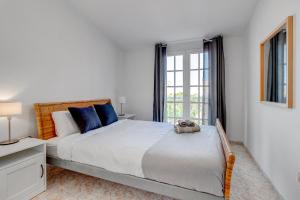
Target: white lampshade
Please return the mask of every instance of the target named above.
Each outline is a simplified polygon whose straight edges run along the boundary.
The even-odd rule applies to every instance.
[[[126,97],[122,96],[123,97],[119,97],[119,103],[124,104],[126,104]]]
[[[22,113],[22,104],[19,102],[0,102],[0,116],[7,116],[18,115]]]

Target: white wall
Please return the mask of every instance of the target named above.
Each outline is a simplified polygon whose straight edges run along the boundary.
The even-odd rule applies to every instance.
[[[227,119],[227,133],[232,141],[237,141],[242,142],[244,139],[244,79],[244,75],[246,67],[245,60],[245,53],[244,38],[240,36],[230,36],[224,38],[224,47],[225,65],[226,69],[225,73],[226,79],[226,97]]]
[[[58,0],[2,0],[0,3],[0,100],[17,100],[23,102],[24,106],[24,111],[22,116],[14,118],[12,122],[13,128],[13,136],[36,135],[36,129],[35,118],[32,106],[36,102],[48,102],[70,100],[90,99],[106,97],[110,97],[115,100],[117,87],[116,78],[117,68],[120,63],[119,57],[121,53],[116,46],[96,29],[95,26],[89,23],[64,1]],[[0,140],[6,139],[7,133],[7,122],[3,117],[0,121]]]
[[[258,4],[255,12],[252,18],[247,32],[248,38],[248,56],[249,66],[247,72],[247,97],[247,126],[245,140],[245,144],[259,165],[267,175],[278,190],[286,200],[297,200],[300,196],[300,185],[297,181],[297,175],[300,170],[300,161],[299,157],[300,137],[299,127],[300,111],[300,81],[299,83],[300,72],[299,68],[300,60],[299,54],[300,50],[299,28],[300,28],[300,0],[261,0]],[[294,56],[295,61],[294,70],[294,92],[295,108],[291,109],[287,109],[274,106],[259,104],[259,43],[278,25],[289,15],[294,15],[295,19],[294,26],[295,30],[294,34],[295,40]]]
[[[153,91],[154,81],[153,83],[154,69],[154,49],[151,45],[151,47],[145,47],[125,52],[124,57],[124,64],[119,76],[120,86],[119,96],[126,96],[127,100],[127,104],[125,106],[125,111],[129,113],[133,113],[137,115],[136,118],[143,120],[152,120]]]
[[[122,82],[122,85],[119,94],[127,97],[128,103],[126,106],[126,111],[130,113],[136,113],[138,119],[147,120],[152,120],[153,90],[154,58],[154,46],[145,46],[145,47],[127,51],[124,56],[124,66],[123,70],[120,74],[119,78]],[[245,64],[244,63],[244,59],[243,38],[237,36],[233,37],[224,37],[224,45],[226,68],[226,91],[228,127],[227,131],[231,140],[238,141],[243,141],[244,131],[243,125],[244,119],[243,101],[244,97],[243,93],[244,91],[243,80]],[[198,48],[202,48],[202,41],[192,41],[184,44],[180,43],[173,43],[168,45],[168,51],[175,51],[179,49]]]

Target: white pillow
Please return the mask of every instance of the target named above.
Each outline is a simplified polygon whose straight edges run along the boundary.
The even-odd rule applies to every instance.
[[[80,132],[80,131],[76,123],[73,119],[69,111],[58,111],[56,112],[52,112],[52,117],[55,125],[56,135],[59,137],[63,137],[76,133]]]

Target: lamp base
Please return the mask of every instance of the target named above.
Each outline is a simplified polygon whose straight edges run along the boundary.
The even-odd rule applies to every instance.
[[[8,145],[17,143],[20,141],[17,139],[10,139],[12,140],[8,140],[6,141],[0,142],[0,145]]]
[[[125,116],[124,112],[123,114],[119,114],[118,116]]]

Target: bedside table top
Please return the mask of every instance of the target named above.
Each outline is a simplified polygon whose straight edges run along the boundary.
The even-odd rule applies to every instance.
[[[0,157],[3,157],[17,152],[21,151],[38,146],[46,143],[45,141],[35,138],[25,138],[23,139],[22,139],[17,143],[9,145],[0,145]]]
[[[126,114],[122,116],[118,115],[118,119],[128,119],[133,118],[137,115],[133,114]]]

